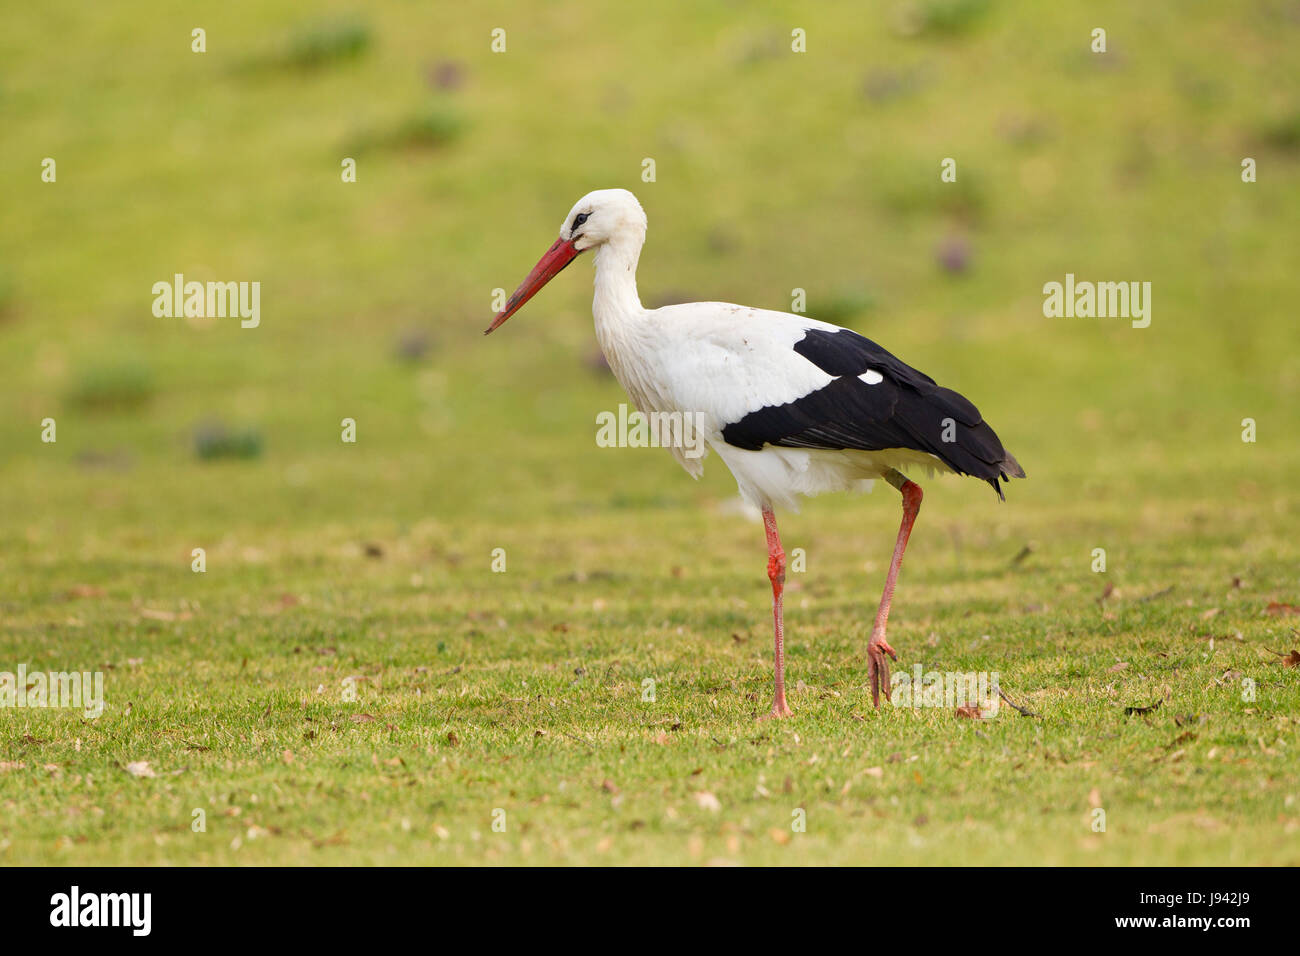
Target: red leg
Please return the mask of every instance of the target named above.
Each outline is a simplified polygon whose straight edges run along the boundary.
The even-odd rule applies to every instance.
[[[775,638],[775,690],[774,701],[770,713],[761,719],[786,717],[792,713],[786,702],[784,687],[784,639],[783,616],[783,592],[786,568],[785,554],[780,543],[774,512],[769,508],[763,510],[763,516],[769,556],[767,569],[773,592],[773,611]]]
[[[886,699],[890,700],[890,669],[887,657],[897,660],[896,653],[886,640],[887,621],[903,556],[923,498],[922,488],[898,472],[892,470],[884,478],[901,492],[903,500],[903,515],[895,547],[868,648],[868,674],[871,685],[874,706],[878,708],[882,690]]]

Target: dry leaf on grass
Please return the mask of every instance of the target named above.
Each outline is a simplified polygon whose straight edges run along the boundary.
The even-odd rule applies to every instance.
[[[1288,653],[1283,653],[1264,648],[1281,659],[1280,662],[1284,667],[1293,668],[1300,666],[1300,651],[1293,649]]]
[[[89,598],[103,597],[106,593],[103,589],[95,586],[85,585],[77,585],[65,592],[64,599]]]
[[[135,761],[127,764],[125,770],[134,777],[157,777],[156,773],[151,767],[148,761]]]

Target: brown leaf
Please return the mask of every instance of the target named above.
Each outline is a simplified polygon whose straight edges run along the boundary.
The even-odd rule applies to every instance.
[[[453,747],[459,746],[460,741],[454,731],[449,731],[446,738],[449,745]]]
[[[1264,648],[1281,659],[1280,662],[1284,667],[1292,668],[1300,666],[1300,654],[1297,650],[1293,649],[1287,654],[1280,652],[1270,650],[1272,649]]]
[[[1270,602],[1265,609],[1265,613],[1272,616],[1280,616],[1300,614],[1300,606],[1278,602]]]
[[[373,722],[377,719],[372,715],[364,713],[352,715],[351,718],[352,722],[357,723],[366,723]]]
[[[104,597],[105,593],[103,589],[95,586],[85,585],[77,585],[66,591],[64,595],[65,599],[92,598]]]
[[[955,716],[959,718],[978,719],[983,716],[978,706],[970,705],[964,705],[955,708]]]
[[[608,793],[617,795],[620,791],[620,788],[611,780],[607,778],[601,782],[601,789]]]
[[[1108,669],[1108,672],[1113,673],[1121,672],[1130,666],[1128,662],[1120,661]]]

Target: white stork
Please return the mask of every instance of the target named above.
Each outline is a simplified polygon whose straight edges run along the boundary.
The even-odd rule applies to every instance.
[[[796,507],[796,496],[867,487],[873,478],[882,478],[902,493],[903,516],[868,648],[868,670],[874,706],[890,694],[889,658],[898,658],[886,639],[887,620],[905,548],[922,500],[922,489],[899,471],[907,467],[968,475],[987,481],[1003,497],[999,480],[1026,475],[970,401],[934,381],[858,333],[799,315],[707,301],[646,310],[637,296],[636,268],[647,230],[646,214],[633,194],[620,188],[589,192],[570,209],[557,238],[484,333],[493,332],[584,250],[594,249],[595,283],[593,310],[597,338],[612,371],[641,413],[677,413],[700,428],[704,441],[732,471],[743,497],[762,511],[767,540],[775,635],[775,692],[770,717],[789,716],[784,680],[782,599],[786,565],[773,509]],[[703,460],[673,446],[675,458],[695,478],[703,473]]]

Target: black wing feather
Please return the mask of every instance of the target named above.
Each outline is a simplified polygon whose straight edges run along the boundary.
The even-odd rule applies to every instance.
[[[987,480],[1002,497],[999,478],[1024,477],[1024,471],[970,401],[906,364],[874,342],[848,329],[828,332],[811,328],[793,349],[834,378],[831,383],[792,402],[758,409],[722,429],[724,441],[736,447],[757,451],[765,445],[838,450],[879,450],[891,448],[908,448],[933,454],[955,471]],[[858,376],[870,370],[883,376],[877,384],[864,383]]]

